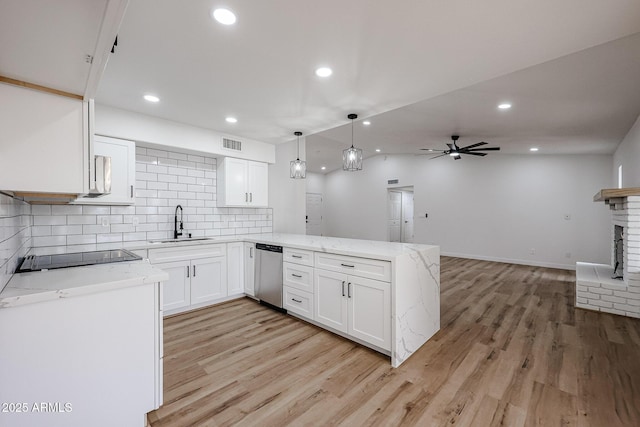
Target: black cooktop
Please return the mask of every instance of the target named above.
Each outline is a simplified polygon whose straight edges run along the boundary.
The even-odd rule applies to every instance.
[[[15,273],[17,273],[74,267],[110,263],[128,261],[141,260],[142,257],[123,249],[84,252],[36,256],[32,255],[25,257]]]

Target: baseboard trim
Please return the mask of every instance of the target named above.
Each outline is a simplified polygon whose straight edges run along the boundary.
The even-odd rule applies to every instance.
[[[477,255],[464,254],[453,252],[441,252],[441,256],[446,256],[459,258],[472,259],[487,261],[506,263],[522,265],[541,267],[558,269],[569,270],[574,270],[575,272],[576,267],[575,263],[571,264],[560,264],[527,260],[523,260],[506,258]]]

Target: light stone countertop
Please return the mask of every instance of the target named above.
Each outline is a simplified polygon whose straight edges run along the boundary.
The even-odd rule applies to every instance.
[[[151,249],[235,242],[241,241],[245,242],[270,244],[295,249],[301,249],[319,252],[332,253],[343,255],[393,261],[399,256],[408,255],[438,246],[366,240],[307,235],[275,233],[264,233],[262,234],[252,234],[229,236],[215,237],[204,240],[193,240],[185,239],[177,242],[163,243],[133,243],[124,247],[128,249]]]
[[[108,291],[122,288],[166,281],[169,277],[167,273],[153,266],[146,260],[144,261],[133,261],[78,267],[14,274],[0,295],[0,309],[46,301]]]

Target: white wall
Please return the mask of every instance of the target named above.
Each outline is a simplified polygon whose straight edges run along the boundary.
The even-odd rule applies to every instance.
[[[444,254],[544,266],[574,268],[576,261],[610,263],[610,213],[603,204],[593,202],[592,197],[599,190],[609,185],[611,177],[611,156],[603,155],[561,156],[497,154],[480,159],[466,157],[458,162],[447,158],[430,160],[425,156],[378,156],[365,160],[363,172],[332,172],[325,177],[325,215],[327,235],[380,240],[387,240],[387,179],[399,179],[399,186],[413,185],[415,198],[415,242],[440,245]],[[564,214],[570,214],[571,220],[564,220]],[[529,254],[532,247],[536,254]]]
[[[154,145],[174,150],[182,150],[213,155],[217,157],[226,156],[271,163],[275,162],[275,147],[270,144],[218,132],[129,111],[103,105],[95,105],[95,134],[116,137]],[[242,141],[242,152],[222,148],[222,137]]]
[[[324,194],[324,181],[325,177],[323,174],[313,173],[307,172],[306,179],[306,193]]]
[[[275,164],[269,164],[269,205],[273,210],[273,232],[306,234],[305,218],[306,208],[306,179],[290,179],[290,161],[295,160],[297,155],[296,140],[280,144],[275,147]],[[300,155],[301,160],[305,160],[305,149],[304,138],[301,138]]]
[[[617,173],[619,164],[623,166],[623,187],[640,187],[640,115],[635,123],[618,147],[613,157],[613,184],[606,188],[617,188]]]

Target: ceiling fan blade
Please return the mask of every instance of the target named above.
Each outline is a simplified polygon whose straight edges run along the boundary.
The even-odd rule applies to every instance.
[[[469,152],[480,151],[499,151],[500,149],[500,147],[488,147],[484,148],[479,148],[468,150],[464,150]]]
[[[445,151],[445,150],[436,149],[426,148],[422,148],[419,150],[422,150],[432,152],[439,152],[441,153]]]
[[[448,155],[446,153],[433,157],[432,157],[428,160],[431,160],[441,157]]]
[[[474,144],[464,147],[461,148],[461,150],[465,150],[476,147],[488,144],[485,142],[480,142],[475,144]]]
[[[486,156],[487,154],[488,153],[474,152],[462,152],[462,154],[472,155],[477,156]]]

